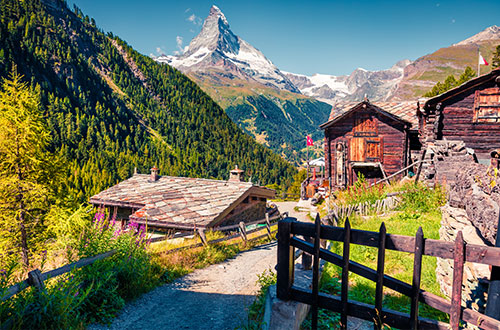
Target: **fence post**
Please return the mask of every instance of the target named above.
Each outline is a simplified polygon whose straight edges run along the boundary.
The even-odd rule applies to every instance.
[[[38,269],[36,269],[28,273],[28,283],[39,290],[43,290],[45,289],[42,275],[40,270]]]
[[[347,330],[348,305],[348,284],[349,262],[350,248],[351,228],[350,223],[348,218],[346,218],[344,226],[343,256],[342,276],[341,283],[341,301],[342,305],[341,320],[341,330]]]
[[[317,329],[318,317],[318,306],[319,284],[319,262],[320,256],[319,258],[320,250],[321,220],[318,212],[315,221],[315,235],[314,239],[313,272],[313,280],[312,287],[313,301],[311,315],[312,313],[312,322],[311,329],[316,330]]]
[[[245,246],[247,242],[247,237],[245,224],[242,220],[239,224],[240,233],[241,237],[244,242]]]
[[[269,213],[267,211],[265,215],[266,223],[266,228],[269,240],[273,239],[272,238],[271,231],[271,226],[269,217]]]
[[[203,228],[199,228],[198,231],[198,233],[202,242],[204,246],[208,245],[208,244],[205,233],[205,229]]]
[[[377,278],[376,282],[375,303],[375,307],[376,315],[374,329],[382,329],[383,323],[382,305],[383,295],[383,284],[384,272],[385,260],[386,238],[386,229],[385,224],[383,221],[379,230],[378,254],[377,263]]]
[[[294,275],[294,247],[290,245],[291,237],[292,220],[287,219],[278,222],[278,245],[277,268],[277,298],[284,300],[289,300],[289,291],[293,283]]]
[[[465,255],[464,256],[465,248],[465,244],[463,238],[462,231],[459,231],[455,240],[454,259],[452,294],[451,300],[450,313],[450,325],[453,330],[458,330],[460,325],[461,309],[462,283],[463,279],[463,270]]]
[[[414,260],[413,272],[412,289],[411,303],[410,318],[410,328],[413,330],[418,330],[418,305],[420,293],[421,275],[422,257],[424,249],[424,237],[422,227],[419,227],[415,237]]]
[[[488,292],[488,299],[486,303],[486,309],[485,314],[495,319],[500,320],[500,267],[496,266],[492,266],[492,269],[490,277],[490,282]],[[496,239],[495,246],[500,248],[500,213],[499,215]]]

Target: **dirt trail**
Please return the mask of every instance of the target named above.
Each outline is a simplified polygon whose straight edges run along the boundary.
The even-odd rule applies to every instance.
[[[89,329],[220,329],[233,329],[247,321],[247,308],[252,303],[259,288],[256,283],[259,274],[270,268],[275,269],[277,249],[276,241],[239,254],[234,258],[221,263],[198,270],[181,278],[170,284],[159,287],[127,305],[121,313],[110,326],[92,325]]]

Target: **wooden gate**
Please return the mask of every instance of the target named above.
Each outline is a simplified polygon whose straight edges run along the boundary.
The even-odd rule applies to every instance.
[[[346,329],[348,315],[374,322],[376,328],[381,329],[383,324],[402,329],[450,329],[458,330],[461,320],[477,326],[481,329],[500,329],[500,321],[494,319],[471,309],[461,306],[461,299],[464,261],[496,266],[500,266],[500,248],[469,244],[465,243],[460,231],[454,243],[429,239],[425,239],[421,227],[415,237],[387,234],[383,222],[378,233],[351,229],[347,218],[344,228],[322,225],[318,214],[314,223],[297,222],[293,217],[279,222],[278,227],[277,295],[279,299],[298,301],[312,306],[312,328],[317,329],[318,307],[341,313],[341,329]],[[420,289],[422,255],[444,258],[454,260],[453,284],[451,301]],[[413,281],[411,285],[384,274],[385,249],[414,253]],[[341,297],[319,293],[319,258],[342,267]],[[348,277],[349,271],[376,282],[375,306],[348,299]],[[312,290],[306,290],[294,286],[294,251],[295,247],[312,255],[314,260]],[[350,243],[378,248],[377,271],[349,259]],[[411,298],[410,314],[382,308],[383,290],[384,286]],[[450,315],[450,324],[419,317],[419,301]],[[320,239],[344,242],[342,256],[320,247]],[[307,242],[307,238],[313,238],[314,243]],[[298,235],[304,236],[299,240]]]

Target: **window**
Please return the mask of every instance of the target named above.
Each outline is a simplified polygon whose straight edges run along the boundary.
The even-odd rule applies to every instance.
[[[500,123],[500,88],[495,87],[482,90],[478,90],[475,92],[474,103],[474,122],[479,123]]]

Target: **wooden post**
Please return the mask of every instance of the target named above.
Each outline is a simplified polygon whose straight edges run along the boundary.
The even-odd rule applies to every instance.
[[[244,242],[245,246],[247,242],[247,237],[245,224],[242,220],[239,224],[240,234],[241,237]]]
[[[426,155],[427,149],[424,149],[423,153],[422,154],[421,161],[417,170],[415,181],[415,183],[417,183],[419,179],[421,172],[421,171],[424,161]]]
[[[500,267],[496,266],[492,266],[492,268],[488,292],[488,298],[486,304],[486,309],[485,314],[495,319],[500,320]],[[499,215],[496,239],[495,246],[500,248],[500,213]]]
[[[312,266],[312,255],[308,253],[304,252],[302,254],[302,266],[304,270],[310,270]],[[313,243],[313,238],[308,236],[304,236],[304,240],[309,243]]]
[[[273,239],[272,238],[271,231],[271,226],[269,217],[269,213],[267,211],[265,215],[266,223],[266,227],[269,240]]]
[[[204,246],[208,245],[208,243],[206,237],[204,228],[199,228],[198,231],[198,233],[203,244]]]
[[[382,309],[383,291],[383,286],[384,270],[385,260],[386,238],[386,229],[385,224],[386,223],[382,222],[379,232],[378,252],[377,265],[377,278],[376,282],[375,303],[375,313],[376,311],[374,327],[376,329],[382,329],[383,321]]]
[[[289,300],[289,290],[293,284],[294,274],[294,247],[290,245],[292,220],[290,219],[285,219],[282,221],[278,222],[278,245],[277,268],[277,297],[282,300]]]
[[[421,273],[422,261],[422,257],[424,249],[424,237],[422,227],[419,227],[415,239],[414,262],[413,270],[412,293],[411,299],[410,322],[410,329],[414,330],[418,330],[418,305],[420,293]]]
[[[313,260],[314,258],[313,267],[313,281],[312,286],[313,302],[311,310],[312,318],[312,322],[311,329],[316,330],[317,329],[318,317],[318,306],[319,284],[319,261],[320,245],[321,237],[320,239],[321,229],[321,222],[320,217],[318,212],[315,221],[315,232],[314,247],[314,251]]]
[[[345,221],[344,231],[343,252],[343,264],[342,268],[341,291],[341,301],[342,305],[341,320],[341,329],[347,329],[348,307],[348,282],[349,262],[350,244],[351,232],[351,228],[350,223],[348,217]]]
[[[45,288],[41,271],[38,269],[36,269],[28,273],[28,283],[39,290],[44,290]]]
[[[455,242],[454,261],[452,293],[450,311],[450,325],[453,330],[459,330],[460,321],[461,313],[461,298],[462,292],[463,270],[465,255],[465,244],[463,238],[462,232],[459,231],[456,238]]]

